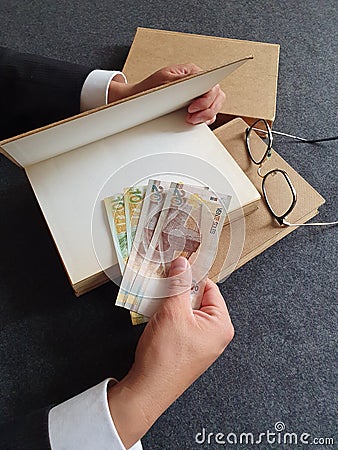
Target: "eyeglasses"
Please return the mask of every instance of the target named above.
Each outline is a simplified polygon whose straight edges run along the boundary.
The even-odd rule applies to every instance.
[[[251,160],[255,164],[259,166],[257,172],[262,179],[262,190],[265,202],[270,212],[280,226],[307,226],[330,225],[337,225],[338,221],[333,222],[315,223],[290,223],[286,220],[288,216],[295,207],[297,202],[297,193],[288,174],[284,170],[276,168],[267,172],[263,175],[261,170],[265,162],[272,156],[273,133],[279,134],[305,142],[313,143],[338,139],[338,136],[334,137],[319,139],[306,139],[284,133],[272,131],[270,127],[265,119],[259,119],[246,129],[246,147]],[[250,138],[255,131],[265,143],[265,147],[255,148],[250,147]]]

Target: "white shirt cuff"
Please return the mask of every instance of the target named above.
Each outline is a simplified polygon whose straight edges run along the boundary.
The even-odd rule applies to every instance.
[[[70,399],[54,407],[49,411],[48,422],[50,443],[52,450],[126,450],[118,434],[110,414],[107,395],[107,389],[109,382],[118,382],[113,379],[107,379],[101,383]],[[130,448],[130,450],[142,450],[142,443],[139,441]]]
[[[80,110],[83,111],[89,110],[97,107],[102,106],[108,103],[108,92],[110,83],[113,78],[118,75],[122,75],[127,84],[127,79],[123,73],[119,71],[111,71],[96,69],[89,73],[82,87],[80,99]]]

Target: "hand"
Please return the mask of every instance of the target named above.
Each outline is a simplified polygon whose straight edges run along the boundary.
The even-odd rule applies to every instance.
[[[211,280],[207,280],[200,310],[191,310],[190,289],[192,283],[190,263],[182,256],[172,263],[169,275],[172,279],[172,287],[185,292],[167,298],[148,323],[138,343],[134,363],[129,373],[122,381],[111,388],[108,395],[110,410],[116,427],[122,440],[127,448],[141,438],[163,412],[211,365],[224,350],[233,337],[234,331],[227,308],[218,287]]]
[[[191,63],[189,64],[182,64],[170,66],[159,70],[138,83],[130,84],[121,83],[115,78],[110,85],[108,95],[108,101],[109,103],[138,93],[185,77],[199,72],[202,70],[197,66]],[[216,119],[216,115],[220,110],[225,99],[225,95],[218,84],[205,94],[192,101],[188,108],[186,117],[186,121],[191,124],[205,123],[209,125],[213,123]]]

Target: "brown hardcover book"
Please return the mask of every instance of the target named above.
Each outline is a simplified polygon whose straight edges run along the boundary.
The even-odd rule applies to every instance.
[[[1,151],[14,162],[25,170],[50,230],[71,283],[77,295],[84,293],[107,281],[120,275],[102,198],[121,192],[127,186],[146,184],[149,178],[169,177],[174,181],[192,182],[198,180],[219,192],[227,191],[233,198],[230,207],[230,218],[236,218],[238,210],[244,209],[246,214],[256,208],[261,195],[205,123],[197,126],[188,125],[184,119],[186,105],[194,98],[202,94],[236,69],[240,70],[251,61],[250,57],[241,59],[209,71],[146,92],[110,105],[102,107],[1,142]]]
[[[254,56],[253,60],[241,68],[241,71],[230,75],[219,84],[226,93],[226,100],[218,117],[217,123],[221,124],[235,117],[241,117],[251,124],[255,118],[265,118],[271,126],[275,118],[279,56],[279,44],[273,44],[224,38],[145,28],[137,28],[135,36],[123,69],[130,83],[139,81],[155,71],[165,66],[182,63],[193,62],[204,70],[218,66],[226,61],[231,61],[250,54]]]

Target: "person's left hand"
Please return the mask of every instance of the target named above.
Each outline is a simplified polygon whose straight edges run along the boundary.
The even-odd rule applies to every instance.
[[[162,68],[140,82],[132,84],[128,84],[122,83],[115,79],[111,83],[109,88],[108,97],[109,103],[141,92],[185,77],[191,75],[201,72],[202,69],[191,63],[186,63]],[[187,110],[186,121],[191,124],[196,124],[205,122],[208,126],[216,120],[216,115],[220,110],[225,99],[225,95],[218,84],[205,94],[192,101]]]

